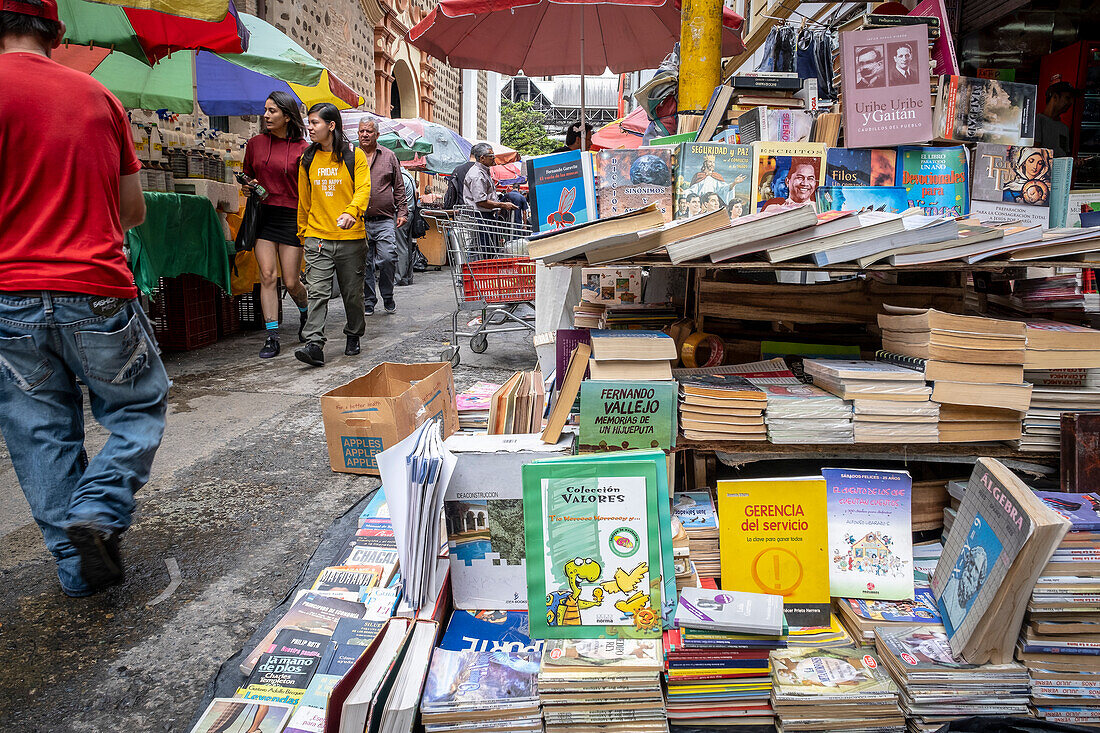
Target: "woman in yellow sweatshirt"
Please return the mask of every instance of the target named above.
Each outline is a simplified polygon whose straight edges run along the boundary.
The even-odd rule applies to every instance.
[[[331,103],[319,103],[310,108],[308,114],[308,132],[312,143],[302,155],[298,175],[298,234],[303,242],[306,267],[305,282],[308,299],[308,309],[303,335],[307,343],[295,352],[297,359],[313,366],[324,365],[325,323],[332,292],[332,276],[336,274],[347,317],[345,355],[360,354],[360,337],[365,333],[364,293],[364,272],[367,249],[364,225],[361,218],[370,197],[370,173],[367,159],[362,150],[352,148],[343,132],[340,112]]]

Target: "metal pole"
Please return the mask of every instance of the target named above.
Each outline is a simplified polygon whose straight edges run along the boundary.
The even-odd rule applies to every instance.
[[[680,64],[678,86],[678,112],[682,119],[685,114],[700,116],[704,113],[714,89],[721,82],[721,44],[723,0],[683,0],[681,20]]]
[[[580,88],[580,108],[581,150],[587,150],[586,120],[585,97],[585,77],[584,54],[585,39],[584,30],[584,23],[585,7],[581,4],[580,29],[580,63],[581,67]]]

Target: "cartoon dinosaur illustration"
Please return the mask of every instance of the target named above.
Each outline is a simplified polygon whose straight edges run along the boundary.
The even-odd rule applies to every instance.
[[[569,594],[558,590],[547,595],[547,623],[551,626],[580,625],[580,610],[600,605],[605,591],[599,587],[593,588],[591,601],[582,600],[578,579],[592,583],[599,579],[602,569],[596,560],[578,557],[566,563],[563,568],[570,589]]]

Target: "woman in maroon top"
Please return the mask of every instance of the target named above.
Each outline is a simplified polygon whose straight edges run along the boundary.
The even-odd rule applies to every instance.
[[[297,192],[298,162],[308,143],[305,139],[303,122],[296,101],[287,92],[275,91],[266,100],[262,123],[263,132],[248,140],[243,165],[244,174],[262,186],[268,194],[262,203],[255,247],[255,254],[261,277],[260,301],[265,323],[267,338],[258,356],[268,359],[279,354],[277,281],[280,268],[284,284],[300,312],[299,341],[305,320],[307,298],[305,289],[300,280],[303,252],[297,233]]]

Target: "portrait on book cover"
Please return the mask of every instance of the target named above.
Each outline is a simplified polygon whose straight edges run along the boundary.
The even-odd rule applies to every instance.
[[[816,193],[824,172],[822,162],[819,158],[808,156],[787,156],[761,155],[759,170],[757,209],[762,212],[778,212],[810,204],[816,207]]]
[[[984,517],[979,513],[975,517],[964,546],[961,550],[941,598],[942,609],[951,628],[958,629],[965,620],[1003,548],[1002,543]]]
[[[892,87],[916,84],[921,82],[916,70],[917,56],[913,44],[908,42],[887,43],[887,54],[889,61],[887,68],[887,75],[888,85]]]
[[[858,46],[855,49],[856,78],[855,84],[858,89],[873,89],[886,88],[887,82],[885,56],[885,50],[882,44]]]

